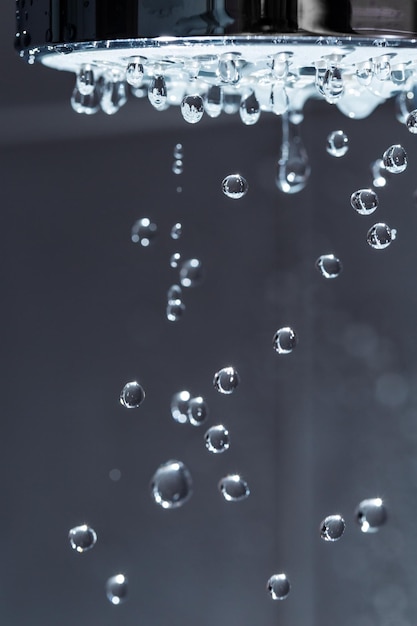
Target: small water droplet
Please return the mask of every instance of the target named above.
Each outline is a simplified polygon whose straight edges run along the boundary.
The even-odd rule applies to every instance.
[[[219,76],[224,83],[235,85],[239,82],[240,78],[239,61],[239,54],[235,53],[226,53],[221,55],[219,59],[218,68],[217,72]]]
[[[334,131],[328,135],[326,148],[328,153],[332,156],[339,158],[344,156],[348,152],[349,146],[349,141],[347,136],[342,130]]]
[[[85,96],[92,94],[95,88],[94,74],[91,66],[87,64],[82,64],[78,72],[76,81],[76,85],[80,93]]]
[[[181,112],[183,117],[185,121],[189,123],[194,124],[199,122],[203,116],[204,112],[204,105],[203,100],[201,96],[197,94],[193,95],[186,95],[182,101],[181,108]]]
[[[120,403],[125,407],[129,409],[138,408],[143,402],[145,398],[145,392],[142,386],[136,381],[133,381],[126,384],[123,388],[120,394]]]
[[[379,200],[377,194],[371,189],[361,189],[356,191],[352,194],[350,199],[351,205],[359,214],[364,215],[370,215],[377,209]]]
[[[149,218],[141,218],[134,223],[131,230],[131,239],[133,243],[140,243],[143,247],[147,247],[151,244],[157,233],[157,228],[156,224],[152,223]]]
[[[183,187],[179,186],[176,188],[176,192],[178,193],[182,193],[182,188]]]
[[[289,106],[289,100],[287,92],[284,86],[280,83],[276,83],[271,87],[270,98],[269,102],[271,111],[276,115],[280,116],[285,114],[288,110]]]
[[[189,288],[198,286],[203,280],[203,275],[202,264],[200,260],[193,258],[183,262],[179,274],[180,282],[183,287]]]
[[[389,226],[384,223],[375,223],[369,230],[367,234],[367,241],[370,246],[375,249],[383,249],[387,247],[391,244],[392,238],[392,232]]]
[[[396,174],[402,172],[406,169],[407,165],[407,155],[405,149],[399,144],[390,146],[384,153],[383,156],[383,162],[385,167],[388,172]]]
[[[128,84],[137,89],[142,85],[144,74],[144,70],[143,63],[144,59],[141,57],[135,57],[129,61],[126,71],[126,80]]]
[[[121,473],[120,469],[116,468],[113,469],[109,471],[109,477],[112,481],[117,482],[119,481],[121,477]]]
[[[231,474],[222,478],[219,482],[218,487],[223,496],[226,501],[231,502],[237,502],[246,499],[250,494],[250,490],[248,485],[246,481],[238,474]]]
[[[170,267],[174,269],[178,267],[181,259],[181,254],[178,252],[177,252],[173,254],[170,259]]]
[[[123,603],[127,599],[128,587],[128,582],[126,577],[122,574],[118,574],[109,578],[106,583],[105,589],[108,600],[114,605],[119,605]]]
[[[187,414],[189,423],[194,426],[199,426],[204,423],[207,419],[209,414],[208,406],[204,399],[200,396],[191,398],[188,404],[188,409]]]
[[[382,159],[378,159],[371,163],[371,170],[373,178],[373,186],[379,188],[385,187],[387,183],[387,171],[383,163]]]
[[[345,522],[343,518],[339,515],[330,515],[325,518],[322,522],[320,528],[320,535],[323,540],[327,542],[335,542],[341,538],[345,530]]]
[[[171,230],[171,238],[175,240],[178,240],[182,235],[182,224],[180,223],[175,223]]]
[[[169,509],[178,508],[188,501],[192,494],[192,480],[190,472],[182,462],[177,460],[171,460],[159,466],[152,479],[151,484],[151,493],[154,501],[164,509]]]
[[[86,524],[82,524],[84,525],[77,526],[71,529],[68,536],[72,548],[79,553],[83,553],[93,548],[97,541],[97,535],[93,528]]]
[[[166,82],[163,76],[155,76],[151,81],[149,85],[148,92],[148,98],[153,107],[158,110],[162,110],[166,109],[168,105],[167,96],[167,89]]]
[[[173,173],[177,175],[179,175],[183,173],[183,161],[179,159],[178,159],[174,161],[172,168]]]
[[[316,262],[316,266],[318,270],[324,278],[329,279],[333,279],[339,276],[342,270],[342,264],[340,260],[333,254],[328,254],[319,256]]]
[[[289,327],[281,327],[275,334],[273,338],[273,346],[274,350],[280,354],[287,354],[291,353],[296,346],[298,342],[297,336],[293,329]]]
[[[181,143],[177,143],[174,148],[173,155],[175,160],[182,160],[183,158],[183,147]]]
[[[233,393],[240,382],[240,378],[238,373],[236,369],[232,366],[228,366],[221,369],[215,373],[213,381],[213,385],[218,392],[224,394],[229,394]]]
[[[225,195],[230,198],[235,199],[239,199],[246,195],[249,188],[249,186],[245,178],[239,174],[233,174],[225,177],[222,182],[222,190]]]
[[[214,454],[219,454],[224,452],[228,450],[230,446],[230,440],[228,430],[222,425],[215,425],[208,429],[205,435],[205,444],[208,451]]]
[[[397,237],[397,230],[394,228],[392,228],[391,231],[391,236],[393,242]]]
[[[171,414],[174,420],[179,423],[183,424],[188,422],[188,411],[189,403],[191,396],[189,392],[185,390],[179,392],[174,394],[171,401]]]
[[[223,93],[221,87],[216,85],[212,85],[209,89],[207,93],[204,106],[206,112],[209,117],[214,118],[218,117],[222,111],[223,105]]]
[[[271,595],[273,600],[282,600],[286,599],[290,592],[290,583],[287,577],[284,573],[276,574],[270,577],[267,584],[267,589]]]
[[[299,127],[293,124],[289,120],[289,116],[286,114],[282,116],[282,137],[281,152],[277,167],[277,171],[276,184],[279,190],[287,194],[298,193],[304,189],[308,181],[311,170],[307,153],[300,135]]]
[[[387,511],[384,502],[379,498],[374,498],[372,499],[367,499],[360,502],[355,512],[355,518],[360,527],[361,531],[365,533],[376,533],[382,525],[384,525],[387,519]]]
[[[410,133],[416,134],[417,132],[417,109],[412,111],[411,111],[406,120],[406,126]]]
[[[182,317],[185,311],[185,304],[180,300],[171,300],[167,303],[166,312],[166,316],[167,320],[171,322],[175,322],[179,321]]]
[[[323,80],[322,88],[325,98],[329,103],[333,103],[337,100],[343,95],[344,89],[344,85],[341,71],[338,67],[332,66],[331,68],[327,69],[324,75]]]
[[[168,289],[167,294],[167,299],[168,303],[170,301],[181,300],[182,294],[182,290],[180,286],[176,284],[174,284]]]
[[[255,124],[259,120],[261,112],[259,101],[258,101],[254,92],[250,92],[252,93],[242,99],[240,106],[240,115],[242,122],[246,125],[251,125]]]

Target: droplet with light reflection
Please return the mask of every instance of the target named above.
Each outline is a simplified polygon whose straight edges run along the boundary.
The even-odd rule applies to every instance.
[[[165,509],[172,509],[180,507],[188,501],[192,494],[192,480],[191,475],[185,464],[177,460],[171,460],[159,466],[151,480],[151,494],[156,504]]]
[[[178,299],[179,300],[169,300],[166,307],[166,317],[168,321],[173,322],[178,322],[182,317],[186,309],[185,305],[182,301]]]
[[[120,394],[120,402],[124,407],[129,409],[138,408],[143,402],[145,398],[145,391],[140,383],[136,381],[131,381],[126,384],[123,388]]]
[[[181,113],[184,120],[189,123],[192,124],[198,123],[202,118],[204,113],[204,103],[202,97],[197,94],[185,96],[182,102],[181,107]]]
[[[194,426],[199,426],[203,424],[208,418],[209,412],[207,404],[203,397],[199,396],[190,399],[188,403],[188,407],[187,414],[189,423]]]
[[[338,158],[342,157],[348,152],[349,146],[349,142],[348,137],[342,130],[338,130],[330,133],[327,138],[326,151],[332,156]]]
[[[171,232],[170,234],[172,239],[177,240],[182,236],[182,224],[178,222],[176,223],[175,223],[171,230]]]
[[[218,487],[224,499],[228,502],[237,502],[246,499],[250,494],[250,490],[247,483],[240,474],[231,474],[222,478],[219,482]]]
[[[188,411],[191,395],[189,391],[184,390],[174,394],[171,401],[171,414],[174,420],[179,423],[183,424],[188,422]]]
[[[184,261],[181,266],[179,275],[180,279],[180,282],[183,287],[190,288],[198,286],[202,282],[203,278],[203,274],[202,263],[199,259],[194,258]]]
[[[255,93],[252,91],[250,94],[243,98],[241,102],[239,111],[242,122],[246,125],[252,125],[257,123],[259,119],[261,114],[261,110],[259,102],[256,97]]]
[[[221,424],[210,427],[205,434],[205,444],[208,451],[214,454],[219,454],[224,452],[228,450],[230,446],[230,439],[228,430],[222,425]]]
[[[372,499],[366,499],[360,502],[355,512],[355,518],[360,527],[360,530],[364,533],[375,533],[387,522],[387,511],[384,503],[381,498],[374,498]]]
[[[128,592],[128,582],[126,577],[122,574],[118,574],[109,578],[106,583],[105,589],[108,600],[114,605],[119,605],[126,601]]]
[[[408,160],[406,151],[401,145],[398,144],[390,146],[384,153],[383,156],[383,161],[384,165],[388,172],[395,174],[403,172],[407,167]]]
[[[417,110],[412,110],[414,111],[411,111],[406,120],[406,126],[410,133],[415,134],[417,133]]]
[[[378,250],[386,248],[390,245],[393,239],[392,234],[391,228],[387,224],[383,223],[375,223],[369,230],[367,234],[367,241],[369,245],[373,248]]]
[[[342,264],[339,258],[332,254],[328,254],[319,256],[316,262],[316,267],[322,276],[327,279],[332,279],[337,278],[340,274],[342,270]]]
[[[291,353],[296,346],[298,342],[297,336],[295,332],[292,328],[288,327],[281,327],[275,334],[273,338],[273,347],[276,352],[280,354],[287,354]]]
[[[248,184],[245,178],[239,174],[231,174],[224,178],[222,182],[222,190],[225,195],[230,198],[235,199],[239,199],[246,195],[249,188]]]
[[[270,577],[267,584],[267,588],[273,600],[283,600],[287,598],[290,592],[291,585],[285,573],[277,574]]]
[[[339,515],[330,515],[325,518],[322,522],[320,526],[320,536],[324,541],[329,542],[334,542],[340,539],[344,533],[346,524],[344,519]]]
[[[216,390],[220,393],[228,395],[234,392],[238,385],[239,385],[240,379],[239,375],[236,369],[232,366],[228,366],[221,369],[214,374],[213,384]]]
[[[149,218],[141,218],[134,223],[131,230],[131,239],[133,243],[140,243],[144,247],[148,247],[153,241],[157,233],[157,228],[156,224],[152,222]]]
[[[127,66],[126,73],[126,80],[128,84],[136,89],[140,87],[142,84],[144,76],[144,70],[143,63],[144,59],[141,57],[135,57],[130,60]]]
[[[175,252],[177,253],[172,254],[170,258],[170,267],[174,269],[178,268],[181,259],[181,255],[179,252]]]
[[[93,548],[97,541],[97,535],[94,529],[86,524],[82,524],[84,525],[77,526],[71,529],[68,536],[72,549],[79,553],[83,553]]]
[[[377,194],[371,189],[360,189],[351,194],[351,200],[350,198],[351,205],[359,214],[364,215],[369,215],[373,213],[378,207],[379,200]]]

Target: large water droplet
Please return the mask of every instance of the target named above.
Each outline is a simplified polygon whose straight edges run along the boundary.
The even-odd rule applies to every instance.
[[[182,236],[182,224],[178,222],[176,223],[175,223],[171,230],[171,232],[170,234],[172,239],[177,240]]]
[[[126,577],[122,574],[118,574],[111,577],[107,580],[105,589],[108,600],[114,605],[118,605],[123,603],[127,599],[128,587],[128,582]]]
[[[327,139],[327,143],[326,148],[328,153],[332,156],[339,158],[343,156],[348,152],[349,146],[349,141],[347,135],[341,130],[337,130],[330,133]]]
[[[170,460],[159,467],[152,478],[151,485],[151,493],[154,501],[164,509],[169,509],[178,508],[188,501],[192,494],[192,480],[190,472],[182,462],[177,460]]]
[[[343,95],[344,89],[344,85],[341,71],[338,67],[332,66],[331,68],[327,69],[324,75],[323,80],[322,88],[325,98],[329,103],[333,103]]]
[[[218,454],[228,450],[230,446],[230,440],[228,430],[222,425],[215,425],[208,429],[205,435],[205,441],[206,447],[208,451],[214,454]]]
[[[324,278],[329,279],[333,279],[339,276],[342,270],[342,264],[340,260],[333,254],[326,254],[319,257],[316,262],[316,266],[318,270]]]
[[[191,398],[188,404],[188,409],[187,414],[189,423],[194,426],[199,426],[204,423],[207,419],[209,414],[208,406],[204,399],[200,396]]]
[[[370,215],[377,209],[378,205],[378,197],[376,193],[371,189],[360,189],[353,193],[350,200],[352,206],[359,214],[364,215]]]
[[[120,403],[125,407],[129,409],[138,408],[143,402],[145,398],[145,392],[142,386],[136,381],[132,381],[127,383],[123,388],[120,394]]]
[[[95,83],[94,74],[91,66],[87,64],[83,64],[80,68],[77,75],[76,85],[80,93],[85,96],[92,94],[95,88]]]
[[[162,110],[166,109],[168,105],[167,96],[167,88],[165,78],[160,75],[154,77],[151,81],[149,85],[148,92],[148,98],[153,107],[158,110]]]
[[[271,111],[275,114],[279,116],[284,115],[288,111],[289,105],[289,100],[287,92],[284,86],[278,82],[271,86],[270,99],[269,103]]]
[[[205,111],[211,118],[215,118],[219,116],[222,110],[223,104],[223,94],[222,90],[220,86],[213,85],[209,89],[206,96],[205,103]]]
[[[417,110],[412,110],[414,111],[411,111],[406,120],[406,126],[410,133],[416,134],[417,132]]]
[[[224,477],[219,481],[218,487],[223,496],[226,501],[231,502],[235,502],[243,500],[247,498],[250,494],[250,490],[246,481],[238,474],[232,474]]]
[[[221,369],[215,373],[213,381],[213,385],[218,392],[224,394],[229,394],[233,393],[240,382],[240,378],[238,373],[236,369],[232,366],[228,366]]]
[[[397,174],[402,172],[406,169],[407,165],[407,155],[405,149],[400,145],[392,145],[384,152],[383,157],[383,162],[386,169],[391,173]]]
[[[111,72],[106,78],[102,86],[102,92],[100,104],[102,111],[108,115],[112,115],[119,111],[120,108],[127,102],[126,85],[118,72]]]
[[[239,111],[241,119],[243,123],[247,125],[251,125],[255,124],[259,120],[261,112],[259,101],[258,101],[254,92],[253,92],[241,100],[240,109]]]
[[[367,241],[369,245],[375,249],[383,249],[387,247],[391,244],[393,238],[392,236],[392,232],[389,226],[384,223],[375,223],[369,230],[367,234]]]
[[[339,515],[330,515],[325,518],[322,522],[320,528],[320,535],[323,540],[327,542],[335,542],[341,538],[345,530],[345,522],[343,518]]]
[[[181,259],[181,255],[179,252],[175,252],[170,258],[170,267],[174,269],[178,267]]]
[[[293,329],[289,327],[281,327],[275,334],[273,338],[273,346],[274,350],[280,354],[287,354],[291,353],[296,346],[298,341],[297,336]]]
[[[221,55],[219,59],[218,68],[217,72],[222,81],[226,83],[234,85],[238,83],[240,79],[239,58],[240,55],[232,52],[233,53],[226,53]]]
[[[373,499],[367,499],[360,502],[355,512],[355,518],[360,527],[361,531],[365,533],[376,533],[382,525],[384,525],[387,519],[387,511],[384,502],[379,498],[375,498]]]
[[[181,300],[177,299],[178,300],[169,300],[167,304],[166,311],[166,316],[167,320],[171,322],[175,322],[179,321],[182,317],[186,309],[185,305]]]
[[[278,162],[276,184],[279,190],[287,194],[297,193],[304,189],[308,181],[311,170],[309,163],[308,156],[299,133],[299,126],[292,124],[289,120],[288,115],[282,115],[282,141],[280,158]]]
[[[72,548],[79,553],[83,553],[89,550],[95,546],[97,539],[97,535],[93,528],[87,525],[88,524],[84,524],[73,528],[69,531],[68,537]]]
[[[140,243],[144,247],[148,247],[151,243],[155,237],[157,233],[157,228],[156,224],[152,223],[149,218],[141,218],[134,223],[131,230],[131,238],[132,242],[136,243]]]
[[[200,260],[193,258],[183,262],[179,274],[180,282],[183,287],[189,288],[198,286],[203,280],[203,275],[202,264]]]
[[[192,124],[196,123],[200,121],[204,113],[204,105],[202,97],[197,94],[195,95],[189,95],[185,96],[182,102],[181,107],[181,112],[183,117],[185,121]]]
[[[286,599],[289,594],[290,590],[290,583],[287,577],[284,573],[276,574],[270,577],[267,584],[267,589],[271,595],[273,600],[282,600]]]
[[[144,59],[141,57],[133,57],[129,62],[126,71],[126,80],[128,84],[137,89],[142,85],[144,74],[144,70],[143,63]]]
[[[246,195],[249,188],[249,186],[245,178],[239,174],[233,174],[225,177],[222,182],[222,190],[225,195],[230,198],[235,199],[239,199]]]

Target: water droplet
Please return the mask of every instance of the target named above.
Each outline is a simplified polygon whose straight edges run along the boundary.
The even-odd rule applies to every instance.
[[[145,398],[145,392],[142,386],[136,381],[133,381],[126,384],[123,388],[120,394],[120,403],[125,407],[129,409],[138,408],[143,402]]]
[[[174,284],[168,289],[167,294],[167,298],[168,302],[171,301],[180,300],[182,296],[182,290],[180,286],[176,284]]]
[[[205,110],[207,114],[210,118],[215,118],[219,116],[222,110],[223,104],[223,93],[221,87],[215,85],[210,87],[207,93],[205,101]]]
[[[91,66],[87,64],[82,64],[78,72],[76,81],[76,85],[81,95],[87,96],[93,93],[95,86],[94,74]]]
[[[179,274],[180,282],[183,287],[189,288],[198,286],[203,280],[203,275],[202,264],[200,260],[193,258],[183,262]]]
[[[220,393],[225,394],[229,394],[233,393],[240,382],[240,378],[238,373],[236,369],[232,366],[228,366],[221,369],[214,374],[213,384],[216,390]]]
[[[140,243],[144,247],[148,247],[151,243],[155,237],[157,233],[157,228],[156,224],[152,223],[149,218],[141,218],[134,223],[131,230],[131,238],[132,242],[136,243]]]
[[[79,90],[75,88],[72,93],[71,100],[71,106],[73,110],[77,113],[90,115],[94,114],[98,112],[100,108],[100,97],[96,88],[91,94],[87,95],[82,95]]]
[[[228,430],[222,425],[215,425],[208,429],[205,435],[205,442],[207,450],[212,453],[216,454],[222,453],[230,448],[230,440]]]
[[[282,600],[286,599],[289,594],[290,590],[290,583],[287,576],[283,573],[271,576],[267,584],[267,589],[270,593],[273,600]]]
[[[177,268],[181,259],[181,254],[178,252],[177,252],[173,254],[170,259],[170,267],[174,269]]]
[[[174,394],[171,401],[171,414],[174,420],[181,424],[188,423],[188,412],[189,404],[191,397],[190,393],[185,390]]]
[[[340,260],[333,254],[326,254],[319,257],[316,262],[316,266],[319,271],[324,278],[328,279],[332,279],[338,277],[342,270],[342,264]]]
[[[186,95],[182,101],[181,108],[181,112],[183,117],[185,121],[192,124],[197,123],[200,121],[204,113],[204,105],[203,100],[201,96],[197,94],[193,95]]]
[[[222,182],[222,190],[225,195],[230,198],[235,199],[239,199],[246,195],[249,188],[249,186],[245,178],[244,178],[239,174],[232,174],[224,178]]]
[[[199,426],[204,423],[207,419],[209,414],[208,406],[204,399],[200,396],[191,398],[188,404],[188,409],[187,414],[189,423],[194,426]]]
[[[280,158],[278,162],[276,184],[279,190],[287,194],[297,193],[303,190],[307,183],[311,172],[307,153],[299,133],[299,127],[291,123],[287,114],[282,116],[282,141]]]
[[[180,300],[170,300],[167,304],[166,310],[166,314],[167,320],[171,322],[175,322],[179,321],[182,317],[185,311],[185,304]]]
[[[391,231],[391,236],[393,242],[397,237],[397,230],[394,228],[392,228]]]
[[[250,490],[246,481],[238,474],[232,474],[224,477],[219,481],[218,487],[223,496],[226,501],[231,502],[235,502],[243,500],[247,498],[250,494]]]
[[[327,69],[324,75],[323,79],[322,90],[325,98],[329,103],[333,103],[343,95],[344,89],[344,85],[341,71],[338,67],[332,66],[331,68]]]
[[[171,460],[159,466],[152,479],[151,484],[151,491],[154,501],[164,509],[169,509],[178,508],[188,501],[192,494],[192,480],[190,472],[181,461]]]
[[[272,57],[271,68],[271,75],[274,79],[279,81],[283,81],[287,78],[289,69],[289,65],[288,61],[289,53],[278,53]]]
[[[345,530],[345,522],[343,518],[339,515],[330,515],[325,518],[322,522],[320,528],[320,535],[323,540],[327,542],[335,542],[341,538]]]
[[[396,174],[402,172],[406,169],[407,165],[407,155],[405,149],[399,144],[390,146],[384,153],[383,156],[383,161],[384,165],[388,172]]]
[[[240,78],[239,61],[239,54],[233,53],[226,53],[221,55],[219,59],[218,68],[217,72],[222,81],[229,84],[235,85],[239,82]]]
[[[391,67],[390,63],[389,56],[383,56],[375,60],[375,76],[378,80],[382,81],[386,81],[390,78],[391,72]]]
[[[383,163],[382,159],[378,159],[371,163],[371,168],[373,179],[373,186],[379,188],[386,186],[387,182],[387,175],[388,177],[387,171]]]
[[[178,159],[174,161],[172,168],[173,173],[177,175],[179,175],[183,173],[183,161],[179,159]]]
[[[182,224],[180,223],[175,223],[171,230],[171,238],[175,240],[177,240],[181,237],[182,233]]]
[[[374,73],[374,66],[371,60],[358,65],[356,72],[357,79],[360,84],[364,86],[368,86],[371,84]]]
[[[115,468],[109,471],[109,477],[112,481],[116,482],[120,480],[121,476],[121,471],[117,468]]]
[[[144,70],[143,63],[144,59],[141,57],[135,57],[129,61],[126,71],[126,80],[128,84],[137,89],[142,85],[144,74]]]
[[[163,76],[155,76],[151,81],[149,85],[148,92],[148,98],[153,107],[158,110],[162,110],[166,109],[168,105],[167,96],[167,91],[166,82]]]
[[[102,111],[108,115],[112,115],[119,111],[119,110],[127,101],[126,86],[125,82],[121,79],[120,73],[111,71],[102,84],[102,92],[100,104]]]
[[[70,530],[68,537],[72,548],[79,553],[83,553],[89,550],[94,547],[97,541],[97,535],[93,528],[85,524],[75,527]]]
[[[128,582],[126,577],[122,574],[118,574],[111,577],[107,580],[105,588],[107,599],[114,605],[118,605],[123,603],[127,599],[128,587]]]
[[[237,114],[240,108],[241,96],[239,92],[229,93],[224,93],[223,98],[223,111],[228,115],[232,115]]]
[[[173,155],[175,160],[182,160],[183,158],[183,147],[181,143],[177,143],[174,148]]]
[[[361,189],[356,191],[352,194],[350,199],[351,205],[359,214],[364,215],[370,215],[377,209],[378,205],[378,197],[376,193],[371,189]]]
[[[288,111],[289,105],[289,100],[286,89],[283,85],[279,83],[275,83],[271,88],[269,104],[270,104],[270,108],[273,113],[279,116],[284,115]]]
[[[243,123],[247,125],[251,125],[255,124],[259,120],[261,112],[259,101],[258,101],[254,92],[251,93],[251,94],[242,99],[240,106],[240,116]]]
[[[406,126],[410,133],[416,134],[417,132],[417,109],[412,111],[411,111],[406,120]]]
[[[179,186],[176,188],[176,192],[178,193],[181,193],[182,192],[182,188],[183,187]]]
[[[291,353],[296,346],[298,341],[297,336],[293,329],[289,327],[281,327],[275,334],[273,338],[273,346],[274,350],[280,354],[287,354]]]
[[[348,152],[349,146],[349,141],[347,135],[341,130],[337,130],[330,133],[327,139],[327,144],[326,148],[328,153],[332,156],[339,158],[344,156]]]
[[[376,533],[382,525],[387,521],[387,511],[384,502],[379,498],[375,498],[373,499],[367,499],[360,502],[355,512],[355,518],[360,527],[361,531],[365,533]]]
[[[384,223],[375,223],[369,230],[367,234],[367,241],[369,245],[375,249],[383,249],[389,246],[392,240],[392,232],[389,226]]]

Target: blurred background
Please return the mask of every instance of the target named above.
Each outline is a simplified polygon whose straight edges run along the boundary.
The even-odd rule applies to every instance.
[[[175,108],[160,113],[133,97],[117,115],[79,116],[68,104],[75,77],[21,62],[13,50],[14,10],[12,1],[0,5],[0,114],[2,238],[2,344],[1,443],[3,510],[0,520],[2,547],[0,622],[8,626],[73,625],[271,626],[277,624],[327,626],[413,626],[417,610],[416,575],[417,330],[415,165],[417,157],[416,139],[396,120],[393,102],[382,106],[368,119],[353,122],[325,102],[307,102],[301,132],[313,168],[310,183],[300,194],[284,195],[274,183],[282,136],[280,118],[266,113],[255,127],[243,126],[238,116],[225,115],[190,126]],[[402,143],[409,155],[409,168],[378,191],[381,205],[373,216],[361,217],[349,206],[352,191],[373,184],[370,164],[394,143]],[[164,511],[150,498],[149,483],[158,466],[171,458],[184,461],[193,476],[194,494],[182,508]],[[202,260],[205,278],[201,286],[184,291],[185,313],[177,323],[166,320],[166,292],[179,278],[168,262],[173,252]],[[174,422],[169,408],[173,394],[184,389],[205,398],[211,411],[208,422],[199,428]],[[361,533],[353,514],[360,499],[383,497],[389,513],[387,524],[373,535]],[[220,478],[231,471],[243,474],[252,493],[244,502],[226,502],[216,488]],[[210,456],[203,443],[206,426],[225,423],[231,436],[230,451]],[[79,555],[68,544],[68,529],[86,522],[99,534],[95,548]],[[212,386],[214,371],[231,363],[238,369],[242,382],[234,394],[222,397]],[[398,229],[397,239],[386,250],[373,250],[366,242],[367,229],[378,220]],[[320,520],[334,512],[345,516],[347,528],[341,540],[333,545],[320,540]],[[148,395],[140,409],[128,410],[118,403],[121,388],[130,380],[140,380]],[[149,249],[130,242],[131,226],[143,216],[158,224],[158,233]],[[107,577],[121,572],[129,579],[128,600],[113,607],[104,594]],[[279,355],[271,349],[274,332],[287,324],[296,330],[300,343],[291,355]],[[238,202],[222,195],[221,179],[236,171],[245,176],[251,188]],[[314,267],[317,256],[334,252],[343,262],[343,272],[336,280],[325,280]],[[284,602],[273,602],[265,587],[269,576],[284,571],[292,583],[291,593]],[[327,134],[341,128],[349,137],[349,152],[341,159],[332,158],[325,149]],[[174,146],[183,144],[184,170],[180,176],[172,172]],[[183,236],[175,242],[169,233],[176,222],[182,222]]]

